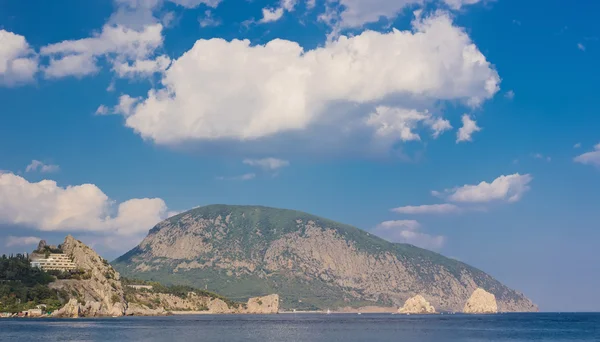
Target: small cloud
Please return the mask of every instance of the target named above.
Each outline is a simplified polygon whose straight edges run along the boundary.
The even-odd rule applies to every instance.
[[[578,43],[577,46],[578,49],[585,52],[586,51],[586,47],[581,43]]]
[[[56,172],[60,170],[60,167],[57,165],[46,164],[40,161],[36,160],[32,160],[32,162],[28,165],[27,166],[25,172],[36,172],[47,173]]]
[[[472,120],[469,115],[465,114],[462,117],[463,126],[458,130],[456,143],[467,141],[472,141],[472,135],[473,133],[481,131],[481,128],[477,125],[476,121]]]
[[[259,167],[265,170],[270,171],[276,170],[290,165],[290,162],[286,160],[274,158],[251,159],[246,159],[242,160],[244,164],[256,167]]]
[[[512,23],[515,25],[520,26],[522,25],[521,21],[514,19],[513,18]]]
[[[6,247],[21,246],[30,246],[35,245],[39,243],[41,239],[38,237],[28,236],[30,237],[24,237],[8,236],[5,245]]]
[[[278,8],[274,9],[264,8],[263,10],[262,8],[263,18],[258,22],[262,23],[266,23],[278,21],[280,19],[281,19],[284,13],[284,9],[282,8]]]
[[[578,148],[581,148],[582,144],[581,146],[581,143],[577,143],[572,147],[576,149]]]
[[[97,109],[95,113],[95,115],[106,115],[110,114],[110,111],[108,107],[104,105],[100,105]]]
[[[532,154],[533,158],[541,160],[546,160],[548,162],[552,161],[550,156],[545,156],[539,153],[535,153],[537,154]]]
[[[511,162],[516,165],[517,164],[519,163],[519,160],[517,159],[515,159]]]
[[[205,12],[205,16],[203,17],[198,18],[198,22],[202,28],[209,27],[214,27],[218,26],[222,24],[221,20],[214,18],[211,10],[206,10]]]
[[[421,226],[417,221],[411,220],[399,220],[395,221],[386,221],[381,223],[371,230],[371,233],[391,242],[398,243],[408,243],[420,247],[430,249],[439,249],[444,245],[446,238],[443,236],[436,236],[424,233],[420,231]]]
[[[574,158],[574,162],[579,163],[586,165],[594,165],[592,166],[600,167],[600,142],[599,144],[595,145],[593,151],[582,154]]]
[[[256,176],[256,174],[254,173],[248,173],[240,175],[228,177],[222,176],[217,177],[217,180],[225,180],[242,181],[246,181],[254,179]]]
[[[504,96],[506,96],[504,97],[510,100],[513,100],[515,96],[515,94],[513,90],[510,90],[506,92]]]
[[[408,206],[400,207],[392,209],[392,211],[397,213],[404,214],[441,214],[456,213],[461,211],[461,208],[453,204],[449,204],[444,204],[423,205],[417,206]]]

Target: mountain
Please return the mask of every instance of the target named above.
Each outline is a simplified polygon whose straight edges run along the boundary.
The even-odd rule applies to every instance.
[[[211,205],[194,209],[170,218],[156,225],[139,245],[113,262],[114,267],[125,276],[157,281],[167,284],[178,284],[210,289],[236,300],[278,292],[281,298],[281,306],[286,309],[317,309],[370,306],[402,306],[407,299],[420,294],[439,311],[461,311],[475,289],[481,288],[495,295],[499,311],[537,311],[537,307],[523,295],[505,286],[491,276],[469,265],[411,245],[392,243],[354,227],[297,211],[255,206]]]

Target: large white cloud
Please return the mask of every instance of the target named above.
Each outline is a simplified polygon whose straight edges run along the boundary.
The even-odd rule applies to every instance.
[[[263,45],[251,46],[248,40],[227,41],[220,39],[198,40],[190,50],[173,62],[164,75],[161,88],[153,89],[126,114],[126,125],[132,128],[143,137],[161,144],[172,144],[192,140],[253,140],[285,132],[305,130],[311,126],[331,120],[330,106],[342,104],[367,106],[361,121],[379,105],[390,103],[394,107],[412,110],[415,102],[428,105],[434,110],[438,101],[459,101],[475,107],[498,92],[500,79],[497,73],[471,40],[464,30],[453,25],[448,13],[439,12],[431,17],[414,19],[412,31],[393,31],[386,33],[367,31],[353,38],[342,37],[314,50],[305,51],[295,42],[277,39]],[[348,116],[340,117],[335,128],[339,130],[342,122],[354,119]]]
[[[528,174],[521,175],[517,173],[510,175],[502,175],[490,183],[484,181],[476,185],[468,185],[444,191],[448,194],[448,199],[455,202],[478,203],[485,202],[498,201],[515,202],[521,199],[524,194],[530,189],[529,183],[532,181],[533,177]]]
[[[86,184],[75,186],[59,187],[55,181],[48,180],[32,183],[21,177],[10,173],[0,173],[0,223],[23,226],[44,231],[86,231],[104,235],[131,236],[144,233],[157,223],[168,216],[167,207],[164,201],[159,198],[152,198],[132,199],[121,203],[117,206],[96,186],[92,184]]]
[[[160,23],[155,24],[148,25],[138,30],[122,25],[116,25],[108,24],[103,27],[101,32],[91,37],[75,40],[69,40],[44,46],[40,51],[42,55],[50,56],[51,62],[44,70],[46,77],[84,76],[94,73],[98,70],[97,61],[98,57],[107,57],[115,66],[120,76],[135,74],[135,70],[144,69],[148,63],[146,59],[154,54],[155,50],[163,44],[162,27]],[[132,61],[132,65],[127,64]]]
[[[34,52],[26,41],[25,37],[5,30],[0,30],[0,86],[10,86],[33,81],[35,75],[38,70],[38,59]]]
[[[600,143],[596,145],[595,146],[593,151],[582,154],[574,158],[574,161],[578,163],[600,167]]]

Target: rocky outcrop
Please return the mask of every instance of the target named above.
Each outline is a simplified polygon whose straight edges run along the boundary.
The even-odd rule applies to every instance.
[[[492,294],[478,287],[473,293],[465,305],[463,311],[464,313],[475,314],[492,314],[498,312],[498,308],[495,296]]]
[[[64,290],[71,298],[63,308],[52,314],[56,316],[73,317],[121,316],[125,315],[127,307],[119,273],[104,259],[93,250],[81,242],[68,235],[60,247],[64,253],[72,259],[78,270],[84,271],[84,279],[74,279],[58,280],[48,285],[54,289]]]
[[[421,295],[416,295],[416,296],[409,298],[405,303],[403,307],[398,310],[398,313],[405,314],[432,314],[436,312],[434,307]]]
[[[274,295],[264,296],[262,297],[250,298],[247,303],[247,307],[244,313],[261,314],[267,314],[278,313],[279,309],[279,296],[275,294]]]
[[[170,294],[162,293],[156,293],[145,291],[136,291],[129,302],[128,315],[158,315],[170,312],[186,313],[184,312],[197,313],[224,314],[271,314],[278,313],[279,309],[279,296],[275,294],[267,296],[250,298],[246,304],[227,302],[221,299],[208,296],[202,296],[192,292],[188,293],[184,298]]]
[[[537,307],[522,294],[507,287],[489,275],[469,265],[411,245],[390,243],[362,230],[302,212],[256,206],[211,205],[194,209],[170,218],[158,224],[137,247],[116,260],[113,264],[122,274],[134,278],[184,284],[194,283],[207,284],[227,297],[244,298],[262,295],[266,289],[275,289],[281,297],[281,305],[284,310],[334,310],[341,307],[359,307],[363,306],[400,307],[411,296],[421,294],[439,311],[461,311],[474,290],[480,287],[495,295],[500,311],[537,311]]]

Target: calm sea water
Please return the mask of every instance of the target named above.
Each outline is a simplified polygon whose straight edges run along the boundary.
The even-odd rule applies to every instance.
[[[600,341],[600,314],[506,314],[486,316],[451,315],[421,316],[407,316],[384,314],[333,314],[329,315],[317,314],[243,315],[215,315],[89,319],[0,319],[0,341],[7,341],[170,341],[259,341],[263,342],[278,341],[345,341],[400,341],[404,342],[455,341],[513,341]]]

